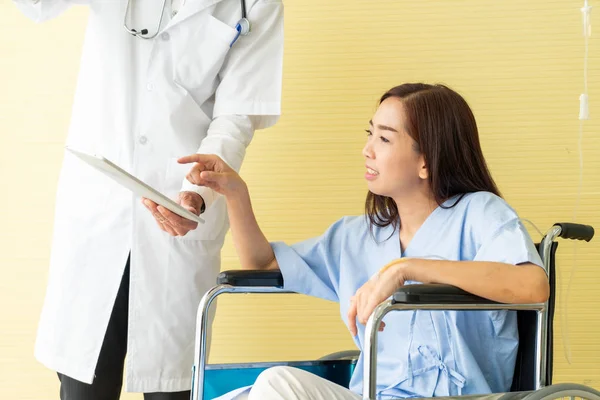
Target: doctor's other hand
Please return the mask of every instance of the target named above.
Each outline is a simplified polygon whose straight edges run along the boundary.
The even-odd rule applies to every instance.
[[[227,197],[247,191],[246,184],[236,171],[234,170],[218,156],[205,154],[195,154],[179,158],[178,162],[182,164],[195,163],[189,172],[186,177],[188,181],[195,185],[208,187],[217,192]]]
[[[351,297],[348,313],[348,326],[351,333],[354,337],[358,333],[356,323],[365,325],[376,307],[394,294],[396,290],[403,286],[406,281],[410,280],[408,268],[411,263],[407,262],[409,259],[403,258],[389,268],[383,269],[375,275],[356,291],[355,295]],[[382,322],[379,328],[380,332],[386,325]]]
[[[180,216],[146,198],[142,198],[143,205],[153,214],[159,228],[173,236],[185,236],[188,232],[197,228],[198,223],[187,219]],[[185,191],[179,193],[177,203],[196,215],[199,215],[204,202],[202,197],[198,194],[194,192]]]

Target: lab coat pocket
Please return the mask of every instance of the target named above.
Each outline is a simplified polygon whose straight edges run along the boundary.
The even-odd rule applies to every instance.
[[[224,221],[226,216],[224,202],[216,200],[213,204],[206,212],[201,215],[205,222],[204,224],[199,223],[196,229],[189,232],[184,236],[175,237],[179,240],[214,240],[220,235],[224,227]],[[181,190],[183,181],[191,168],[191,164],[179,164],[176,158],[171,158],[168,163],[166,170],[165,186],[164,193],[168,196],[176,201]]]
[[[204,100],[210,96],[218,85],[219,80],[218,75],[225,62],[231,43],[237,35],[237,30],[233,27],[228,25],[211,15],[206,14],[199,16],[202,20],[197,22],[195,21],[191,32],[186,31],[179,41],[172,40],[173,51],[174,75],[173,79],[178,85],[187,91],[195,98]]]

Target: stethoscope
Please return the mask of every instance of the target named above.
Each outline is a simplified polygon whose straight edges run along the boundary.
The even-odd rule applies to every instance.
[[[123,24],[124,29],[129,33],[141,39],[151,39],[157,36],[160,30],[166,5],[166,0],[163,1],[160,17],[154,35],[148,36],[148,29],[141,29],[139,32],[135,29],[131,29],[127,26],[127,22],[129,14],[131,0],[127,0],[126,12],[125,12]],[[245,36],[249,34],[251,26],[249,21],[247,18],[245,0],[240,0],[242,17],[235,26],[237,33],[236,35],[230,44],[230,47],[237,41],[240,35]]]

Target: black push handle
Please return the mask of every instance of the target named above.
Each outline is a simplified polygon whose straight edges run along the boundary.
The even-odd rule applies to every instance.
[[[559,226],[561,228],[561,232],[559,236],[566,239],[579,240],[584,240],[588,242],[593,238],[594,234],[594,229],[591,225],[587,225],[572,223],[556,223],[555,226]]]

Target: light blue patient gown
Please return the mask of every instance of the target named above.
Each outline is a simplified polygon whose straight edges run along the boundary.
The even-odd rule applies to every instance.
[[[405,251],[401,254],[399,232],[391,227],[371,229],[365,216],[343,218],[332,225],[322,236],[289,246],[283,243],[271,243],[283,276],[285,289],[333,301],[339,302],[341,316],[347,326],[347,313],[351,298],[359,288],[385,264],[401,257],[502,262],[516,265],[529,262],[541,266],[542,262],[530,237],[513,209],[502,199],[488,192],[478,192],[452,198],[433,211],[416,233]],[[385,330],[378,335],[377,397],[381,399],[415,397],[449,396],[505,392],[510,389],[515,363],[518,344],[516,313],[511,311],[420,311],[394,311],[384,318]],[[357,394],[362,393],[364,359],[361,355],[350,383],[350,389]],[[364,326],[358,323],[358,335],[353,340],[362,352],[364,341]]]

